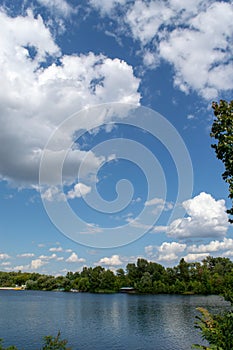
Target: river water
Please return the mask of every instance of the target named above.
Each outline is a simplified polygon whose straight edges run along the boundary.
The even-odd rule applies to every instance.
[[[4,339],[4,346],[15,345],[20,350],[38,350],[42,345],[42,338],[46,335],[56,335],[60,329],[62,337],[68,340],[68,344],[74,350],[190,350],[193,343],[203,343],[199,331],[194,327],[195,317],[198,313],[195,307],[202,306],[213,312],[219,312],[229,305],[220,297],[214,296],[189,296],[167,295],[148,295],[102,294],[50,292],[34,291],[0,291],[0,338]]]

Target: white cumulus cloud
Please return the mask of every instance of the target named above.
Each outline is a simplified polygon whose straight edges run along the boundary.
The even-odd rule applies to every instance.
[[[52,186],[50,187],[43,191],[45,192],[41,192],[41,198],[47,201],[51,202],[56,200],[57,201],[65,201],[66,199],[66,197],[64,193],[59,188],[55,186]]]
[[[76,263],[85,262],[85,259],[83,258],[79,258],[77,254],[74,252],[66,259],[66,262],[71,263]]]
[[[224,238],[223,241],[215,240],[212,241],[207,244],[193,245],[189,246],[188,251],[194,253],[208,253],[217,252],[221,253],[222,251],[231,250],[232,250],[233,253],[233,239],[231,238]]]
[[[179,27],[169,33],[166,38],[160,42],[159,49],[160,55],[174,66],[175,72],[174,83],[183,91],[188,92],[189,88],[193,89],[208,99],[218,97],[218,90],[228,90],[233,88],[233,78],[232,80],[233,67],[230,58],[232,55],[232,47],[230,43],[230,39],[233,33],[233,25],[232,23],[233,9],[232,5],[222,2],[216,2],[205,10],[199,13],[189,21],[189,27],[184,29]]]
[[[4,253],[0,253],[0,260],[9,259],[10,257],[8,254]]]
[[[113,255],[110,257],[105,257],[100,259],[98,263],[96,263],[96,265],[100,265],[115,266],[119,266],[123,264],[123,262],[121,260],[119,255]]]
[[[219,257],[217,256],[226,257],[233,257],[233,238],[225,238],[221,241],[215,240],[197,245],[195,244],[189,246],[189,243],[169,242],[163,242],[160,246],[154,245],[149,245],[144,248],[146,256],[156,261],[159,261],[167,263],[172,262],[172,264],[178,263],[181,258],[183,258],[188,262],[202,261],[205,257],[210,256]]]
[[[228,217],[226,213],[225,200],[216,200],[209,194],[202,192],[197,196],[193,198],[182,203],[183,206],[186,211],[188,216],[184,218],[175,220],[171,223],[167,229],[167,235],[171,237],[181,238],[196,237],[220,237],[225,235],[227,231],[229,225],[228,221]]]
[[[43,260],[39,258],[37,259],[35,259],[31,261],[30,267],[33,271],[33,269],[38,269],[43,266],[47,264],[48,262]]]
[[[169,261],[176,260],[178,257],[180,253],[184,252],[187,246],[186,244],[183,244],[175,242],[167,243],[169,242],[164,242],[158,249],[158,260],[161,261]]]
[[[199,262],[206,258],[209,254],[207,253],[191,253],[187,254],[185,257],[184,255],[184,260],[187,262],[195,262],[199,261]]]
[[[42,199],[43,199],[50,202],[55,201],[66,201],[66,199],[73,199],[77,198],[84,197],[91,191],[91,187],[86,185],[82,183],[79,183],[75,184],[73,189],[69,191],[66,195],[63,191],[63,190],[56,186],[52,186],[44,190],[41,194]]]
[[[140,80],[135,77],[132,67],[125,62],[117,58],[111,59],[101,54],[97,55],[92,53],[76,55],[62,55],[49,29],[44,22],[41,16],[34,17],[33,13],[29,11],[25,16],[10,17],[0,8],[0,26],[5,29],[0,34],[1,49],[0,54],[1,71],[0,80],[0,121],[1,125],[0,138],[1,143],[0,156],[0,178],[20,187],[34,187],[38,184],[39,164],[45,146],[53,131],[72,114],[87,106],[107,102],[126,102],[138,104],[140,99],[138,91]],[[66,161],[64,165],[64,180],[70,183],[74,182],[78,168],[87,153],[72,147],[67,154],[66,145],[73,145],[74,131],[66,130],[60,137],[59,146],[55,149],[50,149],[50,161],[47,171],[47,184],[54,186],[58,185],[56,171],[66,155]],[[86,168],[87,175],[99,167],[104,158],[92,155]],[[91,120],[86,120],[84,125],[77,125],[77,129],[84,129],[91,125]],[[104,116],[100,117],[100,122],[104,121]],[[51,3],[55,4],[55,0]]]
[[[85,197],[91,191],[91,187],[86,185],[82,183],[77,183],[74,187],[74,189],[69,191],[67,195],[67,198],[72,199],[81,197]]]
[[[133,5],[127,12],[125,20],[129,26],[132,32],[133,37],[138,40],[144,45],[151,41],[158,32],[159,28],[163,24],[173,16],[173,12],[169,6],[167,6],[167,3],[159,1],[151,1],[149,2],[145,1],[139,0],[135,1]]]
[[[109,16],[118,23],[117,29],[119,33],[118,27],[124,28],[125,34],[130,36],[140,44],[142,57],[145,67],[152,68],[158,67],[161,62],[166,61],[173,67],[173,77],[174,85],[184,92],[188,93],[193,90],[203,97],[208,100],[215,98],[222,92],[229,91],[233,88],[233,67],[231,58],[233,53],[231,38],[233,34],[233,5],[230,1],[198,0],[169,0],[167,1],[153,0],[122,1],[120,5],[122,16],[117,16],[113,9],[119,5],[120,1],[108,1],[108,7],[103,5],[104,10],[101,9],[100,0],[92,0],[91,4],[104,13]]]

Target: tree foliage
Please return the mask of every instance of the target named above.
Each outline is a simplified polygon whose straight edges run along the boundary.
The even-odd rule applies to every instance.
[[[206,350],[210,349],[219,350],[233,350],[233,311],[226,312],[222,314],[214,315],[210,314],[206,309],[202,308],[198,308],[198,310],[201,314],[201,316],[197,316],[197,320],[196,327],[200,329],[202,334],[203,339],[207,340],[210,346],[197,345],[192,346],[196,349],[201,349]]]
[[[224,100],[220,100],[219,105],[216,101],[212,103],[212,107],[214,111],[215,119],[213,123],[211,132],[210,136],[216,139],[217,143],[212,145],[215,150],[217,158],[221,160],[225,166],[225,170],[222,176],[224,180],[228,183],[229,187],[229,197],[233,202],[233,100],[229,103]],[[227,210],[228,214],[233,215],[233,203],[231,208]],[[228,220],[233,224],[233,219],[231,218]]]
[[[229,189],[229,198],[233,201],[233,99],[230,103],[224,100],[220,100],[219,105],[216,101],[211,104],[214,111],[215,118],[210,135],[217,140],[217,143],[211,145],[215,150],[217,158],[221,160],[225,166],[225,170],[221,177],[228,183]],[[209,347],[202,345],[194,345],[194,348],[206,350],[210,349],[219,350],[233,350],[233,314],[232,310],[221,314],[216,315],[210,314],[206,309],[198,308],[202,315],[197,317],[197,328],[201,329],[202,337],[209,343]],[[209,256],[206,260],[207,267],[215,270],[215,274],[212,276],[211,285],[214,285],[218,294],[218,287],[222,282],[222,278],[223,274],[230,271],[227,258],[222,258],[225,260],[214,259]],[[231,282],[228,280],[228,286],[224,293],[225,298],[232,303],[233,299]],[[231,217],[233,214],[233,204],[232,207],[226,211]],[[233,219],[229,218],[229,222],[233,223]]]
[[[44,339],[44,343],[41,349],[39,350],[71,350],[71,348],[67,346],[68,341],[60,338],[61,335],[60,330],[57,335],[58,336],[45,336]],[[12,346],[6,347],[8,348],[3,347],[3,341],[4,340],[0,339],[0,350],[18,350],[17,347],[13,346]]]
[[[229,258],[215,257],[208,256],[201,262],[188,263],[182,258],[177,266],[166,268],[159,264],[142,258],[138,259],[136,263],[129,263],[126,267],[126,271],[121,268],[117,270],[115,274],[110,270],[99,266],[93,267],[84,267],[81,272],[69,272],[64,276],[58,276],[44,275],[32,273],[16,272],[0,272],[0,287],[11,287],[25,285],[27,290],[68,291],[72,291],[76,290],[81,292],[102,293],[118,292],[121,287],[133,287],[138,293],[157,294],[161,293],[176,294],[225,294],[233,289],[233,263]]]
[[[60,330],[57,335],[58,336],[52,337],[54,336],[48,336],[44,337],[44,344],[41,350],[71,350],[71,348],[66,346],[68,342],[67,340],[62,340],[60,337]]]
[[[16,350],[18,349],[14,346],[10,346],[6,348],[4,347],[3,346],[3,341],[4,340],[0,339],[0,350]]]

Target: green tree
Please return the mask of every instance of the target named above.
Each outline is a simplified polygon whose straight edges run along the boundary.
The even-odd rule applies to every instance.
[[[163,293],[167,293],[168,288],[167,287],[161,280],[157,280],[159,281],[154,281],[153,284],[153,293],[156,294]]]
[[[100,280],[99,288],[104,291],[104,290],[109,291],[114,291],[115,289],[115,285],[116,277],[112,271],[110,270],[106,270],[101,273]]]
[[[60,331],[59,331],[56,337],[50,336],[48,336],[44,337],[44,344],[41,350],[71,350],[71,348],[67,347],[67,340],[62,340],[60,337]]]
[[[197,316],[197,320],[196,327],[200,329],[202,333],[203,338],[209,342],[210,346],[208,347],[201,345],[194,345],[193,347],[197,349],[202,349],[209,350],[207,349],[222,350],[233,350],[233,312],[227,312],[221,315],[213,315],[209,313],[206,309],[202,308],[198,308],[198,310],[201,314],[201,316]]]
[[[144,274],[144,273],[149,271],[148,270],[149,263],[146,259],[140,258],[137,261],[137,272],[139,277],[141,278]]]
[[[117,268],[116,275],[116,280],[115,282],[116,288],[118,291],[121,287],[128,286],[129,282],[128,279],[128,275],[127,277],[123,268],[119,268],[118,270]]]
[[[16,350],[18,349],[14,346],[10,346],[6,348],[4,347],[3,346],[3,341],[4,340],[0,339],[0,350]]]
[[[194,280],[195,281],[190,281],[188,285],[188,291],[193,294],[203,294],[203,292],[202,283],[200,281]]]
[[[149,262],[148,266],[147,267],[147,272],[149,272],[152,277],[153,282],[154,281],[158,281],[159,280],[163,281],[165,276],[165,268],[161,265],[157,263],[153,262]]]
[[[179,279],[182,281],[187,282],[189,281],[189,272],[190,264],[185,261],[183,257],[180,261],[178,267],[177,265]]]
[[[152,293],[153,289],[153,285],[150,273],[146,271],[142,276],[140,280],[137,284],[137,290],[141,293]]]
[[[135,264],[133,263],[128,263],[126,267],[127,274],[129,282],[129,285],[133,287],[135,287],[135,285],[139,280],[139,278],[137,268]]]
[[[229,187],[229,198],[233,201],[233,99],[230,103],[224,100],[220,100],[219,105],[216,101],[212,103],[212,107],[216,118],[213,123],[211,133],[210,135],[217,140],[217,144],[213,144],[212,146],[215,150],[217,158],[221,160],[225,166],[225,170],[222,176],[224,180],[228,183]],[[226,212],[231,215],[233,215],[233,202],[231,208]],[[233,224],[233,221],[230,217],[229,221]]]
[[[57,335],[57,336],[54,337],[49,335],[44,337],[44,344],[41,350],[71,350],[71,348],[66,346],[68,342],[69,341],[60,338],[61,332],[60,334],[60,330]],[[3,347],[3,341],[4,340],[0,339],[0,350],[18,350],[17,347],[13,346],[12,346],[6,347],[8,348]]]
[[[177,294],[183,294],[186,290],[186,285],[184,281],[183,280],[179,281],[181,280],[176,280],[175,284],[173,286],[173,292]]]
[[[77,289],[83,292],[88,292],[90,289],[90,285],[88,277],[81,277],[79,280],[78,285],[77,287],[79,288]]]
[[[229,198],[233,201],[233,99],[230,103],[224,100],[220,100],[219,105],[216,101],[211,104],[214,111],[215,118],[212,127],[210,136],[214,138],[217,142],[216,144],[212,144],[212,146],[215,150],[217,158],[221,160],[225,166],[225,170],[221,177],[228,183],[229,189]],[[233,349],[233,311],[226,312],[223,314],[213,315],[203,308],[198,308],[202,315],[198,320],[197,327],[201,330],[203,338],[209,342],[210,348],[204,346],[196,345],[195,347],[199,349],[229,350]],[[232,290],[232,281],[231,277],[232,269],[232,262],[227,258],[218,258],[208,257],[203,261],[205,270],[209,271],[211,278],[205,279],[209,287],[215,288],[216,292],[222,292],[222,286],[227,287],[225,291],[225,297],[232,302],[233,301]],[[233,203],[231,208],[227,210],[228,215],[233,216]],[[233,223],[233,219],[229,218],[229,222]],[[223,276],[227,274],[227,278]]]
[[[96,267],[92,269],[92,268],[90,269],[89,280],[90,286],[90,290],[91,292],[95,292],[99,290],[100,288],[100,284],[102,275],[105,269],[104,268],[100,266],[96,266]]]
[[[38,285],[37,281],[34,281],[30,279],[31,280],[26,281],[26,289],[31,290],[36,290],[38,289]]]

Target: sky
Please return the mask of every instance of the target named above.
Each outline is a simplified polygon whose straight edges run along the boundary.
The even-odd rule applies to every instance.
[[[156,0],[19,0],[15,1],[1,0],[0,5],[0,48],[0,124],[0,271],[26,271],[57,275],[80,270],[85,266],[100,265],[115,271],[140,257],[167,266],[176,266],[182,257],[188,262],[200,261],[209,255],[233,258],[232,226],[228,223],[226,208],[230,206],[227,186],[222,179],[223,165],[215,156],[210,135],[213,118],[211,103],[220,99],[232,100],[233,86],[233,21],[233,1],[173,0],[160,1]]]

